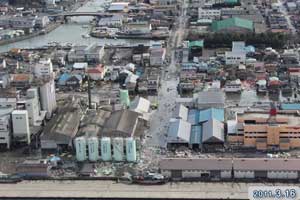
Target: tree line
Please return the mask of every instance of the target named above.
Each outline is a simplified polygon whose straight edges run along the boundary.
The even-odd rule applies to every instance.
[[[269,32],[265,33],[261,33],[259,34],[251,33],[247,33],[243,34],[237,33],[220,33],[200,34],[196,34],[190,33],[188,36],[188,40],[195,40],[204,39],[206,48],[215,48],[228,47],[230,48],[232,44],[232,41],[245,41],[247,45],[252,45],[256,47],[262,47],[283,48],[289,41],[291,36],[287,34],[281,33],[274,33]]]

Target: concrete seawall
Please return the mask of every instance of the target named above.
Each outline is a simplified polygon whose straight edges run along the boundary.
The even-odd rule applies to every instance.
[[[18,37],[6,40],[4,40],[0,41],[0,45],[4,45],[12,43],[21,41],[36,37],[37,36],[41,35],[46,34],[54,30],[60,26],[60,24],[58,23],[54,23],[56,24],[52,24],[45,28],[44,31],[40,30],[31,34]]]

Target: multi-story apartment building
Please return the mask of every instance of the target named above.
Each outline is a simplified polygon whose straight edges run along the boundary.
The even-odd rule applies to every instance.
[[[237,143],[246,147],[253,147],[259,150],[287,150],[300,147],[300,118],[293,113],[282,111],[281,110],[279,114],[260,113],[254,112],[248,112],[240,114],[237,114],[237,121],[236,128],[234,133],[228,133],[227,138],[229,143]]]

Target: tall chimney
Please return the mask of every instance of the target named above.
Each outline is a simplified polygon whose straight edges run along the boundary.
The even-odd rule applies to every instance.
[[[92,109],[91,98],[91,91],[90,82],[90,78],[88,74],[88,101],[89,109]]]

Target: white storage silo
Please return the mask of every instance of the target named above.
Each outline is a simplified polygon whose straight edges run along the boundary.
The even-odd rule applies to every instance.
[[[101,140],[101,157],[103,161],[110,161],[112,159],[111,152],[111,139],[108,137],[103,137]]]
[[[119,137],[117,137],[113,139],[113,157],[114,161],[123,161],[124,155],[124,149],[123,138]]]
[[[130,137],[131,138],[126,138],[126,160],[129,162],[136,162],[137,158],[136,151],[136,140],[134,138]]]
[[[31,132],[30,134],[29,120],[28,111],[26,110],[14,110],[12,113],[13,134],[14,139],[22,141],[23,140],[27,141],[28,144],[30,144],[31,140],[30,142]]]
[[[86,160],[87,159],[86,150],[86,141],[85,137],[78,137],[75,139],[75,143],[76,157],[77,161],[81,162]]]
[[[90,137],[90,139],[89,137],[87,141],[88,143],[88,155],[89,161],[95,162],[96,161],[99,159],[99,142],[97,137]]]

